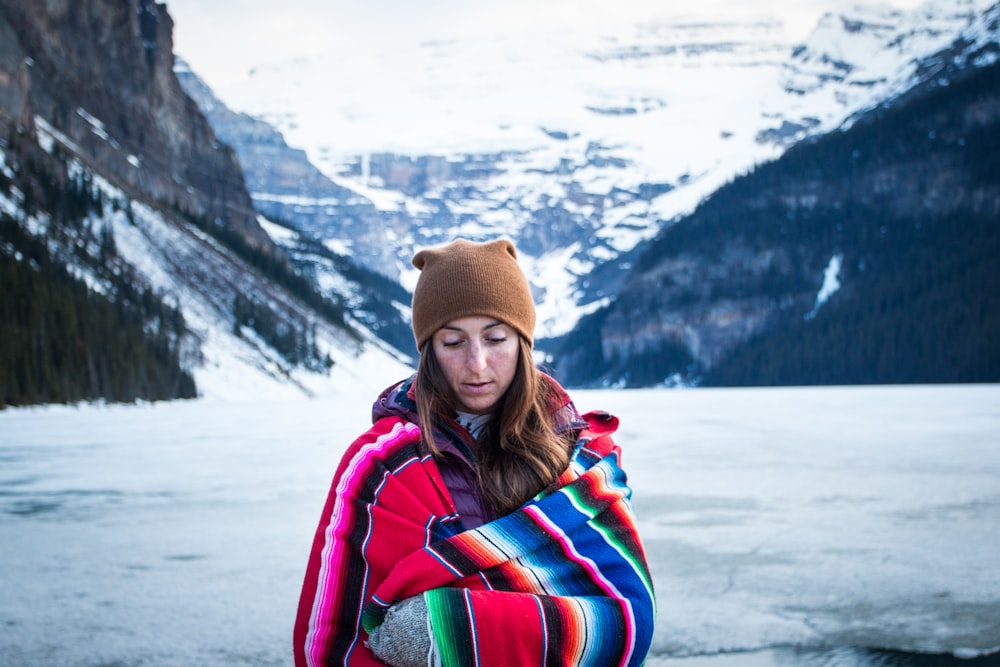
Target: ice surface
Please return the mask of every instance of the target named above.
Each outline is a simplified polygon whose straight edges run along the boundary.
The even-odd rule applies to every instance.
[[[776,647],[879,646],[974,655],[1000,647],[1000,385],[574,392],[578,408],[610,410],[623,419],[619,435],[660,603],[652,666],[687,656],[689,665],[724,665],[729,651],[765,650],[730,664],[781,665]],[[371,396],[358,394],[337,399],[259,403],[181,402],[154,405],[4,410],[0,415],[0,649],[4,664],[290,665],[290,634],[304,564],[331,474],[345,445],[365,428]],[[869,664],[832,660],[825,654],[823,665]]]

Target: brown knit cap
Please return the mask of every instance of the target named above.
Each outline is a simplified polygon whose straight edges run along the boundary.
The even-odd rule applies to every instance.
[[[459,239],[447,245],[420,251],[412,259],[413,265],[421,271],[412,299],[413,330],[418,350],[440,328],[454,319],[467,316],[482,316],[493,317],[511,326],[532,345],[535,322],[535,309],[527,279],[517,263],[515,247],[510,241],[503,239],[482,243]]]

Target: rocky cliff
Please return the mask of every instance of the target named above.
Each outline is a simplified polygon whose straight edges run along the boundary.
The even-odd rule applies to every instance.
[[[322,231],[333,225],[343,229],[348,238],[356,240],[359,246],[378,248],[378,254],[369,263],[382,273],[395,273],[395,249],[391,239],[385,235],[391,220],[379,218],[379,213],[371,202],[351,191],[332,182],[311,163],[303,150],[291,147],[274,127],[252,116],[230,110],[182,59],[175,61],[175,73],[186,93],[197,103],[219,138],[234,149],[242,166],[248,189],[257,209],[270,219],[286,221],[308,234],[322,236]],[[356,249],[348,244],[336,243],[335,247]]]
[[[184,93],[175,74],[170,19],[163,6],[140,0],[24,1],[0,0],[0,275],[0,404],[18,405],[85,400],[128,401],[199,396],[245,398],[330,395],[367,381],[373,367],[385,369],[388,376],[404,374],[399,354],[365,328],[392,329],[385,339],[406,340],[399,303],[409,299],[324,247],[256,213],[234,152],[220,141],[194,102]]]
[[[182,90],[173,71],[172,22],[164,5],[147,0],[48,0],[44,2],[0,0],[0,129],[5,137],[14,132],[35,136],[38,121],[64,137],[83,163],[92,165],[132,196],[175,207],[236,231],[252,245],[266,250],[274,246],[256,222],[256,214],[233,150],[219,142],[197,106]]]

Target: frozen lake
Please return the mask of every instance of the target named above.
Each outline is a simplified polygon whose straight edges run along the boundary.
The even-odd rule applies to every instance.
[[[660,603],[651,667],[771,666],[980,665],[1000,659],[1000,385],[898,387],[604,391],[573,391],[579,409],[607,409],[623,419],[619,435]],[[26,665],[291,665],[290,632],[311,536],[341,451],[366,427],[372,393],[335,400],[264,403],[183,402],[157,405],[4,410],[0,416],[0,665]]]

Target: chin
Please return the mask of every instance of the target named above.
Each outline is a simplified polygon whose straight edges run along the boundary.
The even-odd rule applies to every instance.
[[[461,411],[476,414],[485,414],[491,412],[496,405],[496,401],[483,400],[481,401],[463,402],[462,404]]]

